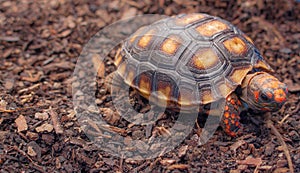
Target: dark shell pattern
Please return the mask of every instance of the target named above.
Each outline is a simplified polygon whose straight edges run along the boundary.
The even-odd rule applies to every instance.
[[[170,105],[174,103],[184,106],[199,106],[199,104],[207,104],[226,97],[236,89],[240,85],[245,77],[258,63],[262,63],[261,67],[267,70],[268,66],[262,59],[259,52],[253,44],[252,40],[242,32],[231,24],[223,19],[205,14],[197,13],[193,14],[183,14],[163,19],[152,24],[141,28],[125,41],[119,55],[116,58],[115,63],[118,67],[118,72],[124,79],[126,83],[139,91],[146,98],[152,97],[157,99],[157,102],[166,101]]]

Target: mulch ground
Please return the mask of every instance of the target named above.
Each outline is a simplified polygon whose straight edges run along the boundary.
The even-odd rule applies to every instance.
[[[123,0],[109,1],[101,0],[93,1],[71,0],[35,1],[22,0],[16,1],[0,1],[0,124],[0,166],[1,172],[128,172],[229,172],[233,173],[244,172],[300,172],[300,53],[300,4],[292,0],[266,1],[262,0],[252,1],[223,1],[217,0],[195,1],[168,0],[142,1]],[[175,149],[157,158],[143,161],[114,157],[94,146],[80,127],[74,109],[72,97],[72,75],[78,58],[84,46],[92,36],[104,27],[118,20],[141,14],[171,14],[202,12],[221,17],[231,22],[252,38],[268,62],[275,70],[275,76],[288,85],[290,95],[286,104],[276,113],[255,115],[245,112],[242,121],[245,128],[242,135],[237,138],[232,138],[225,136],[222,130],[218,129],[210,140],[202,146],[197,146],[198,134],[200,129],[196,126],[188,137]],[[109,121],[123,123],[114,129],[126,129],[121,131],[124,136],[129,135],[138,139],[145,130],[135,126],[127,135],[128,129],[132,128],[130,124],[124,122],[118,117],[110,117]],[[114,110],[107,109],[110,105],[109,94],[99,88],[97,95],[97,103],[103,112]],[[156,129],[162,133],[167,131],[161,127],[148,130],[148,138]],[[137,106],[140,111],[144,111],[150,107],[143,103]],[[165,116],[162,123],[169,121]],[[102,87],[101,80],[98,84]]]

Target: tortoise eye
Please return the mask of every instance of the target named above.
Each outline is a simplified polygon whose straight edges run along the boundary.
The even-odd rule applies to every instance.
[[[266,96],[268,95],[265,95],[263,92],[260,96],[262,100],[267,101],[270,99]]]

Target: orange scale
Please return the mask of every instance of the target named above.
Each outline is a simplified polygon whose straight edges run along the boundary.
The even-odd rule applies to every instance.
[[[235,124],[235,121],[233,120],[231,120],[231,124]]]
[[[228,112],[229,108],[226,104],[225,109],[226,112],[227,110]]]
[[[229,118],[229,116],[230,116],[228,112],[225,112],[224,115],[225,118]]]

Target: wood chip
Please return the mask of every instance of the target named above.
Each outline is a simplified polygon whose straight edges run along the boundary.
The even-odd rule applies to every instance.
[[[14,86],[14,81],[12,80],[6,80],[4,84],[5,89],[7,90],[11,90]]]
[[[16,124],[18,129],[18,132],[24,131],[28,129],[27,122],[24,116],[22,115],[20,115],[15,121]]]
[[[158,134],[159,135],[163,135],[163,136],[167,137],[171,136],[171,132],[167,129],[164,127],[155,127],[154,130],[154,132]]]
[[[38,112],[36,113],[35,114],[35,119],[42,120],[47,120],[49,117],[48,113],[44,112],[42,113]]]
[[[69,36],[72,32],[73,31],[69,29],[67,30],[66,30],[62,32],[58,35],[58,37],[63,38]]]
[[[260,158],[247,157],[245,160],[237,160],[237,163],[240,164],[249,165],[253,165],[257,166],[261,164],[262,163],[262,159]]]
[[[47,112],[50,114],[51,118],[56,134],[61,134],[63,133],[63,129],[62,128],[59,120],[58,119],[58,114],[52,109],[51,109]]]
[[[185,155],[186,155],[187,149],[188,149],[188,145],[183,145],[185,146],[180,147],[178,152],[178,156],[181,157]]]
[[[38,139],[39,137],[40,136],[36,133],[27,131],[29,132],[26,133],[26,135],[29,139],[34,141]]]
[[[169,170],[179,169],[180,170],[185,170],[189,168],[189,165],[185,164],[176,164],[172,165],[166,168]]]
[[[44,124],[40,125],[42,126],[36,127],[36,129],[34,129],[38,132],[52,132],[53,130],[53,125],[46,123]]]
[[[176,162],[176,160],[172,159],[162,159],[164,160],[160,160],[160,163],[164,166],[170,165]]]
[[[114,111],[109,108],[100,108],[99,110],[103,113],[103,117],[105,121],[109,123],[115,125],[113,124],[117,124],[118,121],[119,123],[120,118],[121,118],[119,114],[118,113]]]
[[[28,146],[27,150],[27,154],[32,157],[38,156],[37,155],[37,154],[34,150],[32,146]]]
[[[242,140],[240,140],[236,142],[230,146],[230,150],[236,151],[237,149],[246,143],[246,141]]]

